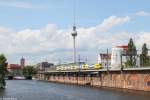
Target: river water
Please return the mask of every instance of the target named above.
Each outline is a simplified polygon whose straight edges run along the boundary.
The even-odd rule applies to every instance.
[[[71,85],[65,84],[53,83],[41,81],[31,80],[8,80],[7,82],[6,89],[4,90],[0,90],[0,100],[1,100],[2,96],[3,98],[7,98],[6,100],[9,98],[16,98],[11,100],[150,100],[150,96],[149,93],[125,91],[111,90],[109,89],[95,88],[84,86]]]

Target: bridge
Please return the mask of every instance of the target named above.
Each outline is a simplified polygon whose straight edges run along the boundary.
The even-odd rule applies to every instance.
[[[91,69],[85,70],[60,70],[62,71],[54,70],[47,70],[39,72],[38,73],[36,76],[38,80],[44,80],[52,82],[66,83],[73,84],[84,85],[88,85],[98,87],[102,87],[117,88],[128,89],[137,90],[150,91],[150,67],[142,67],[138,68],[125,68],[121,70],[120,68],[114,69],[95,69],[89,70]]]

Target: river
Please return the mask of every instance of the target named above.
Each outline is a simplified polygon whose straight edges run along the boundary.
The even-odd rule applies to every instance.
[[[30,80],[9,80],[5,82],[7,82],[6,89],[4,90],[0,90],[0,98],[16,98],[11,100],[150,100],[150,98],[149,93],[139,92],[123,91],[98,88],[94,88],[86,86],[82,86],[63,84],[46,82],[42,81]]]

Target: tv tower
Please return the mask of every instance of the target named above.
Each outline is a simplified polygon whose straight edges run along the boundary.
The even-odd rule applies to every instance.
[[[75,64],[76,62],[76,43],[75,38],[76,40],[77,32],[75,22],[75,0],[74,1],[73,14],[73,29],[71,33],[71,34],[73,38],[73,58]]]

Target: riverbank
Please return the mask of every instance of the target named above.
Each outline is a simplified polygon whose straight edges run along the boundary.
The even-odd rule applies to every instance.
[[[95,89],[102,90],[100,89],[105,90],[106,90],[114,92],[130,93],[133,94],[131,93],[135,94],[138,94],[143,95],[150,96],[150,92],[149,91],[137,90],[131,89],[121,88],[107,87],[94,86],[85,84],[81,84],[69,83],[65,83],[53,81],[42,80],[38,80],[36,81],[46,82],[54,84],[70,85],[74,86],[85,87]]]
[[[115,92],[129,93],[138,94],[143,95],[150,96],[150,92],[148,91],[138,90],[128,89],[120,88],[106,87],[98,87],[89,85],[79,84],[65,83],[52,81],[54,82],[51,81],[43,80],[38,80],[36,81],[46,82],[54,84],[56,84],[69,85],[82,87],[93,88],[91,89],[105,90]]]

